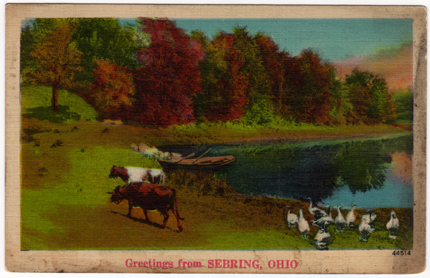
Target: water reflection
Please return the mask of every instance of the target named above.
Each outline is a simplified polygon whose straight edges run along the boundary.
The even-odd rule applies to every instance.
[[[367,193],[359,196],[366,196],[378,203],[378,206],[385,205],[376,199],[384,199],[383,203],[392,203],[389,196],[379,196],[376,191],[386,186],[390,186],[388,192],[396,197],[396,192],[402,190],[387,180],[393,159],[392,158],[393,152],[401,152],[409,155],[412,151],[412,136],[407,136],[392,139],[345,141],[339,143],[333,142],[322,144],[308,144],[260,146],[256,145],[226,146],[218,148],[218,153],[229,153],[236,156],[237,162],[223,171],[227,176],[228,183],[241,193],[248,195],[263,195],[299,199],[311,198],[315,201],[322,201],[332,199],[339,203],[349,205],[346,198],[339,196],[333,198],[333,194],[344,195],[346,187],[353,197],[357,193]],[[412,190],[401,193],[412,197]],[[406,202],[402,196],[403,205],[412,203]],[[388,194],[386,189],[383,194]],[[371,190],[373,194],[367,194]]]
[[[413,203],[413,190],[410,184],[412,172],[412,164],[408,163],[412,155],[412,135],[396,137],[386,137],[378,139],[368,139],[298,143],[277,143],[271,142],[261,143],[245,143],[211,146],[211,155],[232,155],[236,156],[236,161],[217,174],[226,174],[227,182],[237,191],[245,195],[263,195],[304,200],[311,197],[314,201],[321,201],[328,205],[349,205],[354,201],[358,206],[367,207],[394,206],[401,207],[411,207]],[[186,155],[191,152],[202,153],[210,147],[207,146],[171,148]],[[393,164],[393,156],[396,160]]]
[[[371,189],[377,189],[382,187],[386,179],[386,174],[392,159],[388,152],[384,149],[384,145],[382,141],[366,141],[364,142],[346,143],[342,145],[335,155],[335,159],[339,177],[343,185],[348,186],[352,193],[361,192],[365,192]]]

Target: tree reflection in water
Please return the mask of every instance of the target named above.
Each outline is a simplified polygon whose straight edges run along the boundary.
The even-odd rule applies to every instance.
[[[223,171],[227,176],[227,181],[239,192],[246,195],[264,195],[305,200],[310,197],[315,201],[321,201],[331,196],[336,189],[345,186],[354,194],[358,192],[366,192],[370,190],[382,188],[386,180],[388,170],[392,161],[390,154],[396,151],[411,153],[412,136],[404,136],[399,138],[379,140],[359,140],[339,143],[321,144],[316,144],[312,146],[308,144],[298,145],[281,145],[225,146],[218,149],[217,154],[233,154],[236,158],[236,163],[228,167]]]
[[[365,192],[371,189],[377,189],[382,187],[386,179],[386,173],[392,160],[391,156],[389,154],[384,148],[382,141],[364,141],[366,142],[347,143],[343,144],[336,156],[336,163],[338,170],[339,177],[343,185],[348,186],[352,193],[361,192]]]

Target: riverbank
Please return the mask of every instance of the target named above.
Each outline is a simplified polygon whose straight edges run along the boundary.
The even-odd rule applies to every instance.
[[[380,137],[385,135],[402,133],[407,134],[411,132],[398,126],[386,125],[382,125],[368,126],[364,125],[331,127],[317,126],[297,126],[290,129],[277,129],[264,127],[254,128],[218,124],[210,125],[199,125],[175,126],[164,129],[149,127],[126,125],[105,125],[99,122],[83,121],[79,121],[67,123],[55,123],[23,118],[22,123],[23,130],[32,130],[32,132],[37,132],[41,130],[56,130],[67,133],[71,131],[76,126],[81,132],[81,144],[97,144],[108,145],[118,147],[128,147],[132,144],[138,144],[142,142],[157,147],[177,145],[194,145],[219,144],[237,142],[276,141],[287,141],[294,142],[360,138]]]
[[[141,156],[129,150],[130,144],[144,142],[151,145],[186,145],[198,142],[223,143],[232,139],[243,140],[253,138],[251,133],[232,131],[233,137],[223,137],[230,128],[211,135],[209,130],[182,131],[178,129],[162,129],[125,126],[107,126],[97,122],[48,123],[32,119],[23,119],[22,124],[21,229],[21,249],[26,250],[73,250],[96,249],[219,249],[223,250],[286,249],[314,249],[312,241],[318,229],[312,226],[309,239],[302,239],[297,229],[289,229],[285,223],[284,206],[291,205],[295,214],[301,208],[309,222],[308,203],[295,200],[263,197],[245,197],[234,192],[222,178],[205,173],[198,174],[179,172],[168,173],[167,185],[176,188],[178,192],[178,205],[183,221],[184,233],[177,233],[176,220],[171,216],[166,229],[161,229],[162,217],[157,213],[149,213],[153,223],[144,222],[141,209],[134,209],[131,219],[125,216],[128,208],[125,201],[118,205],[109,202],[110,192],[118,185],[123,185],[122,181],[107,178],[112,165],[133,165],[150,168],[159,168],[158,162]],[[376,229],[367,243],[359,241],[358,225],[364,210],[358,208],[355,229],[336,234],[332,226],[328,229],[332,235],[330,249],[407,249],[412,247],[413,224],[412,219],[412,209],[378,208],[373,211],[378,215]],[[361,134],[368,136],[379,136],[403,131],[393,127],[361,127],[352,135],[344,131],[304,130],[292,131],[297,140],[301,140],[306,134],[317,141],[317,135],[325,132],[325,136],[336,136],[336,132],[347,138]],[[397,240],[389,239],[385,225],[388,220],[391,209],[395,210],[401,222]],[[270,134],[269,130],[258,130],[259,135]],[[206,136],[198,137],[198,132],[205,132]],[[347,208],[341,211],[346,216]],[[336,217],[335,210],[331,216]]]

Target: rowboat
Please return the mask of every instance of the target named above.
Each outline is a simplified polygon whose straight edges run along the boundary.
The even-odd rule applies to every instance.
[[[164,170],[184,169],[182,170],[209,170],[213,171],[214,170],[218,170],[227,165],[235,161],[235,157],[231,156],[207,157],[190,158],[190,156],[185,157],[173,157],[169,160],[159,159],[158,160],[160,164]]]

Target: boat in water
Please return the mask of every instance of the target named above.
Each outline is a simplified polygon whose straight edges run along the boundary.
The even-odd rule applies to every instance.
[[[218,170],[231,163],[235,161],[235,157],[233,156],[206,157],[201,156],[196,158],[191,158],[195,155],[193,154],[183,157],[173,157],[169,160],[159,159],[158,160],[160,164],[164,170],[176,170],[174,169],[192,170],[196,171],[199,170],[206,170],[211,171]]]

